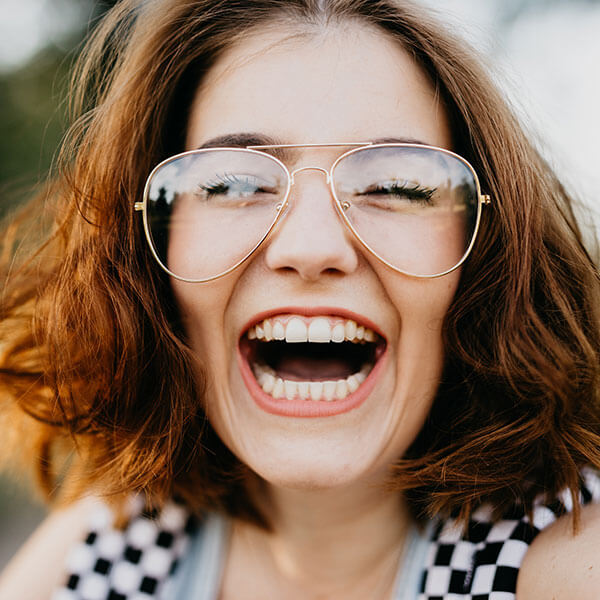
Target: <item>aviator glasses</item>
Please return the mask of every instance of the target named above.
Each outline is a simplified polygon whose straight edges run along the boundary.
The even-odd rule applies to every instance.
[[[339,218],[363,247],[393,270],[414,277],[429,278],[442,276],[459,267],[472,249],[479,225],[482,207],[490,202],[489,196],[482,195],[478,178],[473,168],[465,159],[446,149],[411,143],[366,143],[351,144],[264,145],[241,148],[206,148],[185,152],[167,159],[154,168],[145,184],[143,202],[135,202],[135,209],[143,212],[144,228],[152,253],[162,268],[173,277],[188,282],[208,282],[229,273],[250,257],[268,237],[290,209],[290,191],[301,172],[313,170],[323,173],[330,188],[332,201]],[[340,146],[352,147],[336,159],[328,171],[318,166],[302,166],[292,171],[274,154],[299,148]]]

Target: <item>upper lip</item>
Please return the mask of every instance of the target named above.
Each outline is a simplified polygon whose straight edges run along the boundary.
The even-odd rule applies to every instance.
[[[303,306],[281,306],[274,308],[262,311],[252,316],[243,327],[241,332],[240,337],[244,335],[252,326],[268,318],[286,315],[294,315],[310,317],[323,316],[339,317],[344,319],[353,320],[359,325],[362,325],[371,329],[384,339],[387,339],[379,326],[368,318],[361,314],[346,308],[329,306],[315,306],[311,307]]]

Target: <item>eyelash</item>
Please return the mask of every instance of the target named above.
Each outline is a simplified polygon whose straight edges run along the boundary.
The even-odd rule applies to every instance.
[[[242,186],[247,185],[249,188],[249,193],[245,194],[243,188],[238,196],[244,197],[256,194],[276,194],[277,190],[273,188],[250,175],[241,177],[233,174],[215,175],[215,180],[210,181],[206,184],[198,186],[199,190],[209,198],[220,195],[226,195],[231,186],[240,185]]]
[[[205,185],[199,185],[198,187],[209,196],[220,194],[227,192],[229,185],[240,183],[242,180],[231,174],[226,174],[222,175],[217,175],[214,180],[209,182]]]
[[[404,196],[411,200],[416,200],[427,205],[431,200],[437,189],[426,188],[417,184],[403,184],[393,183],[386,187],[380,185],[372,189],[365,190],[361,195],[393,194],[399,196]]]

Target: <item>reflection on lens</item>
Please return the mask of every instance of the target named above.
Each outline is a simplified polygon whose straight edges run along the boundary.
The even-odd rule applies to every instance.
[[[390,265],[407,273],[419,276],[435,276],[450,270],[459,264],[469,249],[477,228],[479,205],[476,177],[468,164],[455,155],[433,148],[413,146],[376,146],[355,151],[340,159],[333,172],[335,194],[344,208],[344,215],[357,235],[369,248]]]
[[[343,218],[361,241],[382,260],[402,272],[422,277],[442,275],[461,264],[473,243],[480,215],[479,187],[475,173],[467,162],[451,152],[426,146],[392,144],[363,147],[345,154],[333,165],[332,186]],[[163,162],[152,172],[145,190],[145,224],[152,249],[160,263],[170,274],[185,280],[205,281],[223,274],[234,268],[250,255],[270,231],[284,205],[290,184],[287,169],[270,155],[250,149],[208,149],[187,152]]]
[[[200,150],[180,155],[158,166],[150,177],[147,187],[147,225],[152,247],[161,264],[175,275],[183,279],[202,280],[218,276],[241,262],[260,242],[268,232],[276,218],[288,185],[287,174],[280,164],[267,155],[246,150]]]

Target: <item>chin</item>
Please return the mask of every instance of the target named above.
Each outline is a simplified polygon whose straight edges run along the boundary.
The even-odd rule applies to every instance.
[[[257,473],[272,487],[314,492],[323,491],[350,485],[361,479],[361,474],[345,470],[340,470],[339,466],[329,468],[325,467],[315,468],[314,465],[299,464],[293,464],[292,468],[273,471],[269,469],[265,469]]]
[[[275,487],[304,490],[325,490],[348,485],[371,478],[374,472],[381,470],[377,456],[384,461],[389,457],[383,457],[381,453],[373,453],[357,452],[356,445],[347,440],[331,439],[327,440],[323,439],[317,440],[313,437],[293,441],[289,439],[270,440],[263,438],[261,448],[254,448],[254,453],[249,449],[240,456],[241,460],[269,484]]]

